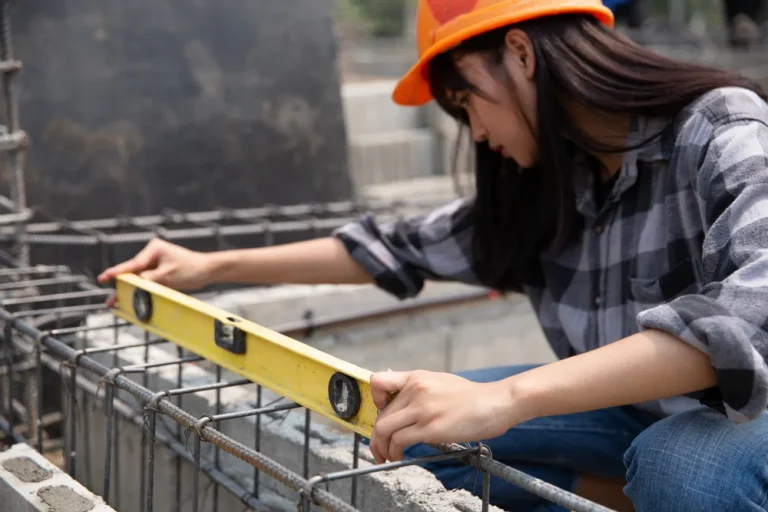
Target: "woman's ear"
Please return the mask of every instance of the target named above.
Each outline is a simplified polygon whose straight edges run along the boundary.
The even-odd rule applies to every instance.
[[[505,60],[507,65],[511,65],[515,68],[528,80],[534,80],[536,65],[535,56],[531,42],[526,33],[519,29],[510,29],[505,36]]]

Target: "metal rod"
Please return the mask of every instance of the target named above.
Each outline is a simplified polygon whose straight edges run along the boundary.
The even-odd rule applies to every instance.
[[[35,356],[35,373],[37,397],[36,396],[37,404],[37,416],[36,420],[37,426],[36,430],[37,442],[37,450],[39,453],[43,453],[43,425],[42,421],[43,413],[43,375],[42,352],[42,345],[38,344],[36,345]]]
[[[67,456],[68,464],[68,472],[72,478],[76,478],[76,458],[77,424],[76,420],[77,414],[76,396],[77,390],[77,367],[73,365],[70,368],[70,390],[68,398],[69,410],[69,416],[68,420],[69,430],[69,443]],[[88,420],[85,420],[84,424],[88,425]],[[90,474],[87,476],[90,478]]]
[[[216,415],[221,414],[222,407],[221,400],[221,387],[216,387],[216,400],[215,413]],[[214,484],[213,495],[213,512],[218,512],[219,485]],[[214,465],[216,469],[221,469],[220,462],[220,450],[218,447],[214,447]],[[222,378],[222,369],[220,365],[216,365],[216,381],[219,382]]]
[[[53,329],[48,332],[49,335],[57,337],[63,335],[85,333],[102,330],[117,328],[126,328],[131,326],[133,324],[127,323],[120,323],[116,325],[92,326],[79,326],[67,328]],[[105,307],[100,305],[99,305],[101,307]]]
[[[220,390],[225,388],[234,387],[251,384],[251,381],[244,379],[228,382],[218,382],[214,384],[203,385],[191,387],[175,389],[166,391],[169,396],[173,396],[185,394],[190,394],[207,391],[216,390]]]
[[[218,415],[210,416],[212,422],[217,422],[224,421],[238,418],[242,418],[250,416],[256,416],[300,408],[302,407],[298,404],[293,403],[289,404],[269,406],[245,411],[225,413]]]
[[[114,469],[115,473],[114,500],[116,510],[121,510],[120,495],[120,466],[120,431],[119,424],[116,417],[113,416],[114,440],[113,448],[114,452]],[[113,339],[114,345],[118,345],[119,336],[118,323],[118,319],[116,316],[113,320]],[[117,367],[119,364],[118,350],[112,351],[113,359],[113,367]],[[113,403],[112,407],[114,408],[115,391],[113,393],[112,399]]]
[[[0,277],[12,277],[58,273],[64,273],[69,272],[69,268],[61,265],[38,265],[34,266],[24,266],[0,269]]]
[[[373,473],[389,471],[409,466],[438,462],[448,460],[460,459],[460,458],[473,455],[477,453],[477,449],[472,448],[448,453],[441,453],[422,457],[387,463],[373,465],[363,468],[350,469],[321,475],[314,477],[318,482],[328,482],[350,478],[354,476],[361,476]]]
[[[607,508],[522,472],[488,457],[479,457],[474,455],[460,458],[462,461],[476,468],[502,479],[538,496],[575,512],[613,512]],[[434,446],[444,452],[453,453],[464,451],[459,445],[441,444]]]
[[[140,371],[144,371],[148,369],[152,369],[169,366],[179,365],[179,367],[186,363],[203,361],[203,358],[196,356],[192,357],[184,357],[170,361],[155,363],[146,363],[142,364],[125,366],[122,369],[124,373],[136,373]]]
[[[10,190],[11,199],[15,206],[14,211],[23,213],[26,209],[26,194],[24,176],[24,161],[23,144],[19,144],[10,148],[11,173]],[[2,75],[8,131],[13,136],[20,132],[19,113],[17,95],[14,85],[15,73],[5,71]],[[0,12],[0,24],[2,28],[0,32],[0,58],[5,62],[15,62],[13,50],[11,30],[11,10],[10,1],[2,1]],[[17,258],[22,265],[27,265],[29,261],[29,246],[25,238],[26,231],[24,222],[20,221],[15,228]]]
[[[304,478],[309,478],[309,464],[310,442],[311,416],[311,409],[305,409],[304,443],[303,454],[303,474]]]
[[[303,217],[314,212],[317,207],[316,203],[281,206],[269,206],[253,208],[225,209],[197,212],[179,213],[171,217],[172,223],[198,223],[221,222],[233,220],[245,220],[259,223],[265,218],[277,216],[290,218],[295,217]],[[30,233],[54,233],[69,228],[102,230],[118,228],[127,224],[137,227],[150,227],[169,223],[169,217],[165,215],[147,215],[131,217],[94,219],[66,222],[61,219],[56,219],[49,222],[31,223],[28,228]],[[372,199],[362,203],[358,201],[342,201],[322,203],[326,214],[357,214],[364,211],[392,211],[403,207],[418,208],[432,208],[440,201],[413,201]],[[40,211],[40,215],[47,215],[44,211]]]
[[[403,467],[456,459],[477,453],[477,449],[464,449],[460,451],[448,453],[443,453],[401,461],[368,466],[370,467],[345,470],[313,476],[308,482],[308,486],[303,491],[303,507],[302,511],[307,511],[314,494],[317,484],[327,482],[356,477],[368,474],[398,469]]]
[[[146,491],[146,512],[153,512],[154,482],[154,472],[156,433],[156,417],[157,413],[154,409],[150,409],[148,413],[149,417],[149,432],[150,436],[149,441],[149,448],[148,461],[146,474],[147,476]]]
[[[90,355],[104,353],[114,352],[115,354],[119,351],[147,346],[160,345],[158,344],[169,343],[165,340],[154,340],[147,342],[139,342],[135,343],[118,345],[119,344],[105,347],[91,347],[83,349],[83,353]]]
[[[359,451],[361,440],[361,435],[355,432],[353,443],[353,469],[355,470],[359,468]],[[357,497],[358,475],[356,474],[352,477],[351,488],[351,505],[355,508],[357,501]]]
[[[200,464],[201,442],[199,436],[195,436],[194,445],[194,460],[197,466],[194,472],[193,483],[193,512],[198,512],[199,508],[199,476],[200,472],[199,468]]]
[[[7,291],[21,289],[31,287],[38,287],[56,285],[61,284],[86,282],[88,280],[83,276],[60,276],[60,277],[41,279],[36,279],[21,281],[15,281],[3,283],[0,283],[0,291]]]
[[[261,415],[257,415],[255,422],[255,448],[256,452],[261,452]],[[259,496],[259,491],[260,475],[258,467],[254,466],[253,485],[252,493],[257,499]],[[262,407],[262,386],[257,384],[257,389],[256,408],[259,409]]]
[[[5,408],[7,415],[7,419],[10,425],[11,431],[13,433],[15,426],[15,413],[13,409],[13,373],[12,369],[13,365],[13,349],[11,341],[12,335],[12,325],[10,322],[6,322],[4,326],[4,351],[7,374],[7,398],[7,404]]]
[[[181,477],[181,459],[178,455],[175,459],[175,464],[176,478],[175,485],[176,499],[174,505],[175,512],[181,512],[181,490],[182,486]],[[178,364],[177,379],[177,388],[183,388],[183,364]],[[177,354],[180,361],[184,359],[184,352],[183,348],[177,346]],[[182,403],[183,395],[179,394],[177,397],[177,406],[180,410],[183,408]],[[177,424],[176,437],[181,441],[182,432],[181,425]]]
[[[104,471],[104,480],[102,496],[106,503],[110,504],[110,494],[109,496],[110,487],[112,458],[113,438],[114,416],[114,387],[107,382],[106,395],[107,418],[106,433],[106,445]]]
[[[22,319],[32,317],[41,317],[39,316],[58,314],[63,315],[71,313],[81,313],[86,314],[90,313],[105,312],[110,309],[106,305],[100,304],[86,304],[88,305],[69,306],[54,308],[38,309],[11,313],[14,319]]]
[[[144,427],[142,424],[142,434],[140,442],[141,461],[140,468],[140,496],[145,496],[147,483],[146,478],[147,452],[146,435],[144,435]],[[150,339],[150,334],[148,331],[144,331],[144,364],[148,363],[149,357]],[[141,375],[142,380],[142,384],[145,389],[148,385],[148,375],[146,372]],[[146,503],[145,500],[140,500],[140,512],[145,512]]]
[[[21,298],[8,299],[0,301],[0,306],[7,308],[12,306],[36,304],[43,302],[48,302],[58,300],[67,300],[87,298],[91,298],[101,296],[107,296],[113,293],[111,290],[97,289],[95,290],[90,290],[55,294],[38,296]]]

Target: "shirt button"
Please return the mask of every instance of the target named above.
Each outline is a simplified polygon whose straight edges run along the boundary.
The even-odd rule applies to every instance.
[[[597,307],[601,306],[602,300],[600,296],[596,296],[594,300],[594,305]]]
[[[601,225],[596,225],[594,229],[597,234],[600,235],[603,231],[603,226]]]

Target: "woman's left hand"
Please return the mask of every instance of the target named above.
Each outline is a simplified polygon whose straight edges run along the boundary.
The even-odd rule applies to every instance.
[[[525,409],[515,398],[509,382],[476,383],[451,374],[422,371],[400,372],[389,371],[372,374],[371,382],[372,395],[377,408],[381,410],[371,436],[370,448],[377,463],[402,460],[404,448],[417,443],[456,443],[480,441],[499,436],[515,425],[528,419]],[[388,404],[388,399],[394,392],[395,396]]]

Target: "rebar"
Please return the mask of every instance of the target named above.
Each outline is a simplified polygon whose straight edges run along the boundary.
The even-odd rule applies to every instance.
[[[11,176],[10,183],[12,208],[14,212],[23,216],[26,212],[26,195],[24,177],[24,154],[23,149],[26,144],[27,135],[20,131],[17,93],[14,86],[14,81],[17,71],[22,67],[14,58],[11,28],[11,0],[3,0],[0,4],[0,58],[4,64],[1,70],[8,132],[3,134],[2,149],[9,152],[11,165]],[[25,219],[20,218],[15,221],[14,231],[17,261],[26,266],[29,262],[29,246],[26,240]]]

